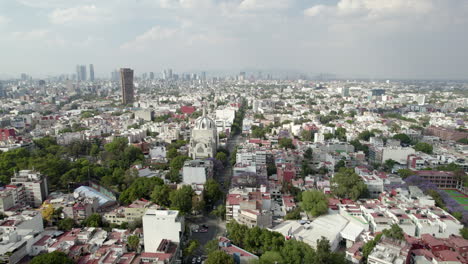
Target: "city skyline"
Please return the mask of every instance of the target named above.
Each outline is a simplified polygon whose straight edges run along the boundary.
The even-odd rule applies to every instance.
[[[196,0],[122,1],[118,2],[107,0],[97,2],[89,0],[73,3],[61,0],[34,1],[30,0],[3,1],[0,5],[0,33],[5,37],[0,46],[6,53],[0,66],[0,78],[15,77],[24,72],[32,76],[43,76],[70,73],[75,64],[92,61],[96,67],[96,77],[107,77],[112,69],[128,66],[138,72],[159,72],[165,68],[177,69],[181,72],[206,71],[238,72],[247,69],[284,69],[310,74],[331,73],[343,78],[448,79],[465,79],[468,66],[468,54],[463,46],[467,37],[462,33],[468,24],[468,3],[464,1],[414,0],[377,1],[359,0],[320,1],[280,0],[276,1],[256,0],[230,1]]]

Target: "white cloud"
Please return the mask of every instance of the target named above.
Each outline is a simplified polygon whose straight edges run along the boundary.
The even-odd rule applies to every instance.
[[[56,9],[49,15],[49,19],[52,23],[56,24],[79,23],[93,23],[106,21],[110,19],[110,13],[103,8],[99,8],[94,5],[86,5],[82,6],[67,8]]]
[[[8,24],[10,21],[10,19],[4,16],[0,16],[0,26],[2,26]]]
[[[138,36],[133,40],[127,42],[121,45],[121,48],[126,49],[135,49],[139,50],[144,49],[148,47],[156,42],[168,39],[174,38],[180,31],[174,28],[164,28],[160,26],[156,26]]]
[[[329,7],[322,5],[318,5],[311,7],[303,11],[306,16],[312,16],[310,17],[317,16],[323,13],[323,11],[324,11],[329,8]]]
[[[367,19],[380,19],[416,15],[424,15],[434,10],[434,3],[439,0],[341,0],[334,6],[329,6],[319,5],[313,6],[305,10],[304,13],[307,16],[316,16],[326,10],[330,11],[328,15],[343,17],[351,16]]]
[[[25,43],[29,42],[37,44],[42,44],[60,46],[65,46],[65,40],[57,34],[47,29],[36,29],[29,31],[17,31],[10,34],[9,40],[16,42],[25,42]]]
[[[289,7],[292,1],[288,0],[244,0],[240,3],[239,8],[242,10],[261,10],[280,9],[284,9]]]

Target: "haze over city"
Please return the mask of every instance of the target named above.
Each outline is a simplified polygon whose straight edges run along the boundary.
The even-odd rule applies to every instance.
[[[321,73],[332,74],[340,78],[457,79],[467,79],[468,54],[466,50],[468,19],[468,2],[464,0],[345,0],[334,1],[316,0],[311,1],[289,0],[128,0],[75,1],[55,0],[9,0],[0,2],[0,27],[2,56],[0,66],[0,79],[15,77],[24,72],[37,77],[72,73],[76,64],[94,63],[97,77],[108,78],[110,71],[120,67],[132,67],[138,72],[158,72],[169,67],[184,71],[203,71],[221,73],[235,73],[247,69],[269,71],[298,72],[314,76]]]

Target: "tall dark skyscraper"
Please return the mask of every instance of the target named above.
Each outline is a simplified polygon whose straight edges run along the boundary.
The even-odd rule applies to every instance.
[[[93,64],[90,64],[89,67],[90,76],[88,77],[90,77],[89,80],[93,82],[95,78],[94,75],[94,68]]]
[[[121,68],[120,71],[121,84],[122,98],[122,103],[123,105],[132,104],[134,101],[134,84],[133,82],[134,72],[132,69],[128,68]]]
[[[154,73],[155,72],[150,72],[149,75],[150,80],[153,80],[155,76]]]

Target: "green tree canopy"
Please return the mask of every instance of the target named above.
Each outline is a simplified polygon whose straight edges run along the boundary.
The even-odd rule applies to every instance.
[[[396,134],[393,136],[393,140],[394,139],[400,140],[401,144],[405,144],[409,145],[411,142],[411,138],[407,135],[403,133],[399,133],[401,134]]]
[[[165,183],[162,179],[155,177],[150,178],[142,177],[143,178],[138,178],[134,181],[132,183],[128,188],[123,191],[119,197],[120,202],[125,204],[129,204],[138,199],[143,198],[147,199],[151,199],[151,195],[154,190],[155,186],[163,185]]]
[[[192,186],[184,185],[183,187],[178,190],[171,192],[170,197],[171,204],[171,208],[173,208],[180,211],[181,213],[185,214],[189,213],[192,209],[192,201],[193,191],[191,187]]]
[[[261,264],[271,264],[286,263],[280,253],[276,251],[267,251],[260,257],[259,262]]]
[[[227,162],[227,155],[223,152],[217,152],[216,157],[215,155],[215,159],[221,161],[223,164]]]
[[[339,172],[335,174],[331,181],[332,185],[332,193],[341,198],[344,198],[356,200],[362,196],[367,193],[367,187],[361,178],[355,173],[353,169],[342,168]]]
[[[220,188],[220,186],[218,182],[213,179],[208,179],[205,184],[204,187],[204,198],[207,205],[210,206],[214,204],[220,199],[221,199],[223,194]]]
[[[430,144],[423,142],[418,142],[414,147],[414,148],[416,151],[420,151],[428,154],[432,154],[433,150],[433,146]]]
[[[281,138],[279,141],[279,146],[282,148],[290,149],[294,149],[296,147],[293,144],[292,139],[288,138]]]
[[[217,239],[214,239],[207,242],[204,247],[205,254],[208,255],[213,252],[219,249],[219,243]]]
[[[367,130],[362,132],[358,135],[358,139],[366,141],[369,141],[370,137],[374,137],[376,135],[372,132]]]
[[[127,240],[128,245],[131,250],[134,251],[138,250],[140,241],[139,237],[135,235],[132,235],[128,237]]]
[[[157,204],[161,206],[168,207],[170,206],[170,202],[169,198],[172,191],[172,190],[168,185],[164,184],[160,185],[156,185],[153,190],[151,194],[151,200]]]
[[[59,251],[55,251],[53,252],[40,255],[39,255],[33,258],[30,263],[33,264],[71,264],[75,263],[64,253]]]
[[[216,251],[211,252],[208,256],[205,262],[205,264],[233,264],[235,263],[233,257],[229,255],[223,251],[219,250],[216,250]]]
[[[302,201],[301,205],[302,209],[314,217],[316,217],[327,213],[328,211],[328,199],[324,193],[320,191],[316,190],[310,190],[302,193]]]
[[[85,226],[90,227],[103,227],[103,223],[102,216],[96,213],[94,213],[84,220],[82,224]]]
[[[69,231],[74,227],[75,223],[73,219],[71,218],[66,218],[58,221],[57,226],[58,229],[64,231]]]
[[[412,170],[408,169],[399,169],[397,172],[397,173],[400,177],[404,179],[414,174],[414,172]]]

